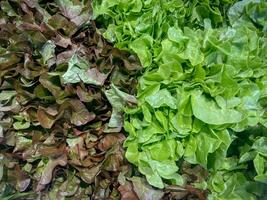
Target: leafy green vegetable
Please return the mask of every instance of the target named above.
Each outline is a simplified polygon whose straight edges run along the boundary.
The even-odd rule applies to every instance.
[[[111,84],[111,89],[105,91],[105,96],[106,94],[107,98],[112,106],[112,113],[108,126],[111,128],[119,128],[119,132],[122,127],[123,120],[122,115],[123,109],[128,103],[128,105],[133,104],[133,105],[137,103],[137,101],[134,96],[128,94],[119,90],[115,85]]]
[[[107,77],[108,76],[104,74],[99,72],[96,68],[90,69],[89,64],[84,60],[80,58],[79,57],[77,54],[74,54],[70,59],[68,64],[69,64],[68,70],[66,72],[62,77],[64,83],[77,83],[81,81],[85,83],[97,85],[103,85],[105,80]]]
[[[192,93],[191,98],[192,110],[195,117],[204,122],[208,124],[219,125],[234,123],[239,123],[242,119],[242,113],[239,112],[233,109],[229,109],[225,108],[224,107],[220,108],[215,101],[211,101],[199,92],[196,92]]]
[[[131,109],[126,109],[124,128],[130,134],[123,145],[127,148],[126,158],[137,167],[151,185],[160,188],[167,187],[172,184],[183,186],[189,180],[178,171],[181,161],[200,165],[210,172],[207,182],[207,187],[211,192],[209,199],[254,199],[262,197],[267,185],[262,185],[266,180],[266,140],[266,88],[267,38],[266,29],[267,19],[264,13],[267,5],[265,1],[250,0],[237,1],[169,1],[165,0],[157,1],[130,0],[126,1],[109,1],[93,0],[94,16],[104,37],[113,42],[117,47],[136,53],[145,69],[143,74],[139,77],[138,94],[138,107]],[[250,131],[250,127],[261,127],[264,131],[256,132]],[[249,170],[250,176],[245,174],[243,170]]]
[[[47,41],[44,45],[41,51],[41,53],[43,60],[43,64],[47,64],[49,65],[48,66],[50,67],[51,66],[55,63],[55,50],[56,46],[53,41]],[[48,64],[48,63],[49,61],[53,61],[51,62]]]

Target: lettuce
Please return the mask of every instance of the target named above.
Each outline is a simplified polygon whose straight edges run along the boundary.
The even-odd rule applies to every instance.
[[[129,134],[124,144],[127,149],[126,158],[132,163],[137,166],[140,172],[146,176],[148,182],[155,187],[164,188],[169,184],[184,185],[188,180],[181,176],[179,169],[181,161],[200,165],[209,171],[208,188],[211,192],[208,199],[255,199],[260,197],[266,189],[267,166],[266,144],[267,114],[266,110],[267,102],[267,35],[266,31],[267,17],[266,13],[267,5],[266,1],[254,0],[237,2],[233,1],[185,1],[149,0],[107,1],[93,0],[94,17],[103,24],[99,29],[107,39],[114,43],[117,47],[136,53],[145,69],[143,73],[139,78],[138,93],[138,107],[133,109],[126,108],[124,127]],[[252,126],[259,129],[250,131]]]

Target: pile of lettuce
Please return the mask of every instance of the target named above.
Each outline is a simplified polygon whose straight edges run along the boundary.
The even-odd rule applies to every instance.
[[[203,167],[209,172],[209,176],[203,180],[192,183],[197,188],[209,191],[208,199],[263,199],[267,190],[267,59],[267,2],[263,0],[223,1],[149,0],[94,0],[92,4],[95,18],[99,25],[99,30],[104,36],[118,47],[137,54],[143,67],[143,74],[139,78],[138,92],[137,97],[139,105],[135,108],[126,108],[124,127],[129,135],[124,145],[127,149],[126,156],[129,161],[138,167],[139,171],[144,175],[149,183],[158,188],[165,188],[169,185],[186,186],[191,179],[184,175],[179,168],[184,162]]]
[[[93,199],[119,199],[125,192],[118,180],[119,173],[126,174],[131,172],[131,167],[125,158],[125,152],[121,145],[125,139],[122,129],[123,105],[136,103],[135,96],[136,75],[141,65],[136,57],[114,47],[97,32],[93,21],[90,20],[91,6],[91,1],[61,0],[52,1],[12,0],[0,1],[0,200],[7,200],[38,199],[42,200]]]

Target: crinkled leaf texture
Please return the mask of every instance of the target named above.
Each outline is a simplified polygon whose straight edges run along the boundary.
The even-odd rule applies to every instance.
[[[135,93],[136,83],[135,74],[140,68],[140,64],[136,56],[115,48],[98,33],[94,23],[91,19],[91,1],[67,0],[39,1],[24,0],[18,1],[0,0],[0,134],[0,200],[21,199],[53,199],[57,200],[74,199],[120,199],[118,174],[131,174],[131,167],[124,157],[125,151],[121,146],[125,138],[121,131],[122,123],[122,112],[126,104],[134,104],[137,100],[131,95]],[[118,114],[119,120],[111,118],[111,113]],[[105,91],[110,94],[110,104],[106,96]],[[114,105],[113,113],[111,104]]]
[[[223,1],[190,1],[145,1],[141,0],[131,1],[98,1],[93,1],[94,17],[105,22],[101,27],[104,37],[115,43],[117,47],[135,52],[139,58],[144,68],[144,72],[139,78],[138,95],[138,106],[133,109],[126,109],[124,128],[129,134],[124,144],[127,149],[126,158],[138,167],[139,171],[146,176],[148,182],[155,187],[163,188],[168,184],[183,185],[188,178],[182,177],[178,174],[179,163],[185,160],[189,163],[201,165],[211,173],[207,182],[208,189],[213,193],[209,195],[209,199],[252,199],[261,198],[266,187],[266,167],[265,139],[257,139],[257,137],[266,137],[266,113],[267,41],[266,26],[267,22],[266,13],[267,4],[263,0]],[[250,131],[250,127],[262,128],[262,132]],[[252,177],[245,176],[244,170],[251,170]],[[254,169],[248,168],[254,164]]]

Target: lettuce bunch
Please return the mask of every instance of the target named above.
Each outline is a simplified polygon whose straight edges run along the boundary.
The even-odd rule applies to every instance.
[[[93,4],[94,16],[102,25],[99,29],[107,39],[114,43],[117,47],[136,53],[144,68],[139,80],[137,99],[139,105],[135,108],[126,108],[124,127],[129,135],[124,145],[127,149],[126,156],[129,161],[138,167],[139,171],[144,175],[149,183],[158,188],[163,188],[169,185],[185,185],[188,181],[179,168],[182,161],[195,165],[200,165],[210,172],[208,178],[193,184],[200,189],[209,189],[209,199],[255,199],[263,197],[267,187],[267,48],[267,2],[260,0],[226,1],[207,1],[129,0],[103,1],[95,0]]]

